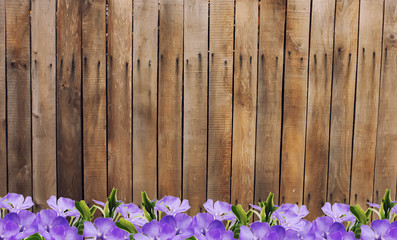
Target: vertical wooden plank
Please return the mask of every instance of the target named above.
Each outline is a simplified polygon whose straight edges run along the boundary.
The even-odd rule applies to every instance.
[[[375,168],[374,195],[373,202],[379,203],[383,197],[384,192],[387,188],[391,189],[393,196],[397,196],[397,146],[397,106],[396,102],[397,90],[397,83],[396,79],[397,73],[397,43],[396,39],[397,33],[397,1],[389,0],[385,0],[384,17],[383,47],[382,52],[382,67],[379,106],[378,129],[377,134],[376,157]]]
[[[68,0],[64,1],[58,1],[57,14],[57,114],[57,171],[58,193],[59,196],[71,198],[77,200],[82,199],[83,195],[82,189],[82,154],[81,99],[81,2],[78,0]]]
[[[266,199],[270,191],[275,194],[274,199],[277,204],[279,196],[280,145],[281,139],[282,94],[284,38],[286,0],[262,0],[260,7],[260,22],[258,70],[258,95],[256,155],[255,194],[255,202],[267,200]]]
[[[234,14],[234,1],[226,0],[212,0],[210,3],[210,31],[209,42],[210,46],[209,67],[209,91],[208,142],[208,180],[207,197],[214,200],[230,201],[231,151],[232,117],[233,75],[233,36]]]
[[[30,52],[30,0],[6,0],[6,13],[7,71],[7,99],[8,153],[8,191],[19,193],[27,196],[32,194],[31,169],[31,111]]]
[[[108,37],[108,81],[107,85],[108,93],[108,185],[108,192],[114,187],[118,189],[118,198],[126,202],[132,202],[132,179],[131,144],[132,138],[131,134],[132,128],[131,118],[132,110],[132,91],[131,87],[132,83],[131,69],[132,53],[132,1],[122,0],[109,0]]]
[[[367,202],[372,202],[373,194],[374,169],[378,112],[380,70],[381,62],[383,10],[383,0],[361,0],[360,7],[358,64],[357,71],[357,87],[355,115],[353,152],[352,167],[350,204],[359,204],[364,207]]]
[[[134,187],[133,192],[133,202],[137,204],[141,202],[141,192],[145,190],[150,197],[156,197],[157,189],[157,75],[158,25],[158,0],[134,0],[134,35],[133,58],[133,183]]]
[[[234,74],[235,75],[234,82],[233,141],[232,164],[232,178],[231,203],[239,202],[246,210],[253,201],[254,191],[255,155],[256,110],[257,80],[257,61],[258,27],[258,1],[252,0],[236,0],[235,51]]]
[[[208,84],[207,80],[208,52],[208,0],[185,0],[184,4],[184,89],[184,109],[183,148],[183,197],[189,200],[191,207],[190,214],[197,214],[201,209],[202,204],[206,201],[206,192],[207,138],[207,90]]]
[[[5,24],[6,15],[5,6],[5,0],[0,0],[0,196],[4,196],[7,192],[7,163],[6,140],[6,80],[6,70],[5,66],[6,62],[5,45],[5,29],[6,31]]]
[[[82,25],[83,69],[83,82],[82,86],[83,96],[83,143],[84,175],[84,198],[89,201],[93,199],[106,199],[107,193],[107,180],[106,135],[106,0],[101,0],[93,1],[87,0],[82,1]]]
[[[359,0],[341,0],[336,2],[335,30],[334,51],[334,60],[333,76],[330,136],[329,164],[329,168],[327,201],[332,202],[349,203],[350,174],[351,164],[352,137],[353,125],[354,104],[355,84],[356,71],[357,51],[358,18],[359,8]]]
[[[307,90],[308,59],[310,14],[310,0],[292,0],[287,2],[286,37],[285,69],[284,78],[285,83],[284,88],[284,105],[282,147],[282,151],[280,192],[281,202],[302,203],[305,148],[306,114]]]
[[[182,152],[182,93],[183,53],[183,0],[162,0],[160,7],[160,22],[159,51],[160,57],[159,61],[158,112],[158,179],[159,189],[158,195],[160,199],[163,195],[181,196],[182,172],[181,162]]]
[[[56,1],[36,0],[32,2],[32,18],[31,22],[32,30],[31,36],[32,58],[32,64],[31,68],[32,78],[32,146],[33,190],[33,199],[36,204],[35,210],[39,211],[47,206],[46,201],[50,196],[57,194],[56,175],[56,71],[56,34]]]
[[[310,40],[309,82],[308,97],[307,129],[306,148],[305,174],[304,195],[304,203],[308,208],[310,213],[308,217],[311,221],[323,214],[321,207],[326,203],[327,187],[328,161],[328,157],[330,113],[333,49],[334,23],[335,1],[312,0],[312,12]]]

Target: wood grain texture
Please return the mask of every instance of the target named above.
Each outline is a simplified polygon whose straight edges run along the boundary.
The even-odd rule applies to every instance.
[[[185,0],[184,5],[184,100],[183,155],[183,198],[188,199],[192,207],[188,214],[196,214],[204,209],[200,206],[206,201],[207,145],[207,91],[208,83],[207,79],[208,53],[208,0]]]
[[[6,17],[5,5],[6,1],[4,0],[0,0],[0,196],[3,196],[7,194],[7,166],[6,137],[6,132],[7,128],[6,125],[7,121],[6,116],[6,52],[5,37],[6,25],[5,21]]]
[[[328,158],[330,111],[333,51],[334,21],[335,5],[334,1],[313,0],[312,5],[312,12],[310,40],[309,82],[308,97],[307,129],[306,146],[304,197],[304,204],[307,206],[310,213],[308,219],[313,220],[317,217],[323,214],[321,208],[326,202],[327,188]]]
[[[32,2],[32,13],[31,26],[32,30],[31,41],[32,66],[31,64],[32,84],[32,141],[33,199],[35,203],[35,212],[47,207],[46,201],[51,196],[57,194],[56,169],[56,69],[56,1],[36,0]],[[44,22],[48,24],[41,24]]]
[[[214,200],[218,200],[230,202],[231,150],[233,87],[233,36],[234,14],[234,2],[229,0],[213,0],[210,4],[210,30],[209,43],[210,47],[209,54],[209,95],[208,138],[208,176],[207,197]]]
[[[373,202],[377,203],[381,202],[385,189],[390,189],[392,196],[397,196],[397,146],[397,107],[396,103],[397,89],[397,80],[396,82],[397,71],[397,1],[387,0],[385,2],[383,39],[382,60],[381,81],[380,88],[379,111],[377,137],[374,188],[374,197]]]
[[[132,161],[131,157],[132,129],[132,121],[131,117],[132,111],[132,78],[131,74],[132,48],[132,2],[125,0],[110,0],[109,5],[108,32],[108,83],[107,81],[108,104],[108,193],[114,187],[118,189],[118,199],[128,202],[132,202]]]
[[[327,201],[332,202],[349,203],[350,176],[351,164],[352,139],[354,106],[355,84],[356,71],[357,51],[359,0],[341,0],[336,2],[334,57],[331,116],[330,135],[329,168]]]
[[[306,115],[307,89],[308,60],[309,42],[310,8],[310,0],[293,0],[287,2],[286,37],[284,85],[283,133],[282,140],[281,180],[280,185],[280,198],[282,203],[288,202],[302,204],[305,149]]]
[[[232,178],[231,203],[239,202],[247,210],[252,203],[254,194],[255,153],[256,115],[257,87],[257,61],[258,27],[258,2],[250,0],[236,1],[235,51],[234,74],[234,95],[233,128],[232,170]]]
[[[381,59],[382,44],[383,0],[361,0],[360,4],[359,37],[357,79],[355,113],[354,136],[352,166],[351,187],[350,204],[359,204],[364,207],[367,202],[372,202],[372,198],[374,177],[374,169],[377,127],[378,112],[379,90]]]
[[[7,58],[7,107],[8,145],[8,191],[22,194],[27,196],[32,194],[31,167],[31,92],[30,65],[30,0],[6,0],[6,28]]]
[[[133,157],[133,202],[137,204],[141,202],[141,192],[144,191],[152,198],[157,196],[157,68],[158,64],[157,60],[158,56],[157,52],[158,42],[158,0],[134,0],[134,35],[133,58]]]
[[[84,171],[84,198],[88,201],[92,201],[92,199],[106,199],[107,193],[107,182],[106,133],[106,42],[106,0],[95,0],[97,1],[84,0],[82,3],[82,33],[83,81],[82,85],[83,97],[83,149]]]
[[[278,203],[279,193],[280,150],[281,134],[282,98],[283,71],[285,19],[286,0],[263,0],[260,6],[260,26],[259,41],[258,74],[258,89],[256,147],[255,192],[255,202],[261,201],[265,201],[270,191],[274,194],[274,199],[276,204]]]
[[[183,0],[162,0],[160,6],[160,12],[159,57],[158,116],[158,197],[161,198],[165,195],[181,196],[182,172],[182,99],[183,47]]]
[[[57,14],[57,114],[57,171],[58,195],[76,200],[82,199],[83,195],[82,164],[82,128],[81,105],[81,2],[78,0],[68,0],[64,1],[58,1]]]

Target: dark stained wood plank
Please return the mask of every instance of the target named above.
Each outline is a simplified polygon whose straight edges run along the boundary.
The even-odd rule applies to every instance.
[[[158,110],[158,189],[158,197],[161,198],[165,195],[181,196],[182,172],[182,113],[182,88],[183,58],[183,0],[162,0],[160,6],[160,22],[159,45],[159,52],[160,56],[159,63]]]
[[[278,203],[279,193],[280,150],[281,134],[282,98],[284,37],[285,27],[285,20],[286,0],[262,0],[260,7],[260,24],[258,70],[258,99],[256,145],[255,194],[255,202],[261,201],[265,201],[270,191],[274,194],[275,203]]]
[[[357,71],[357,86],[355,114],[352,167],[350,204],[359,204],[364,207],[367,202],[372,202],[373,197],[374,169],[377,127],[380,76],[383,21],[383,0],[361,0],[360,5],[358,66]]]
[[[6,56],[5,51],[5,34],[6,28],[5,20],[6,16],[5,5],[5,0],[0,0],[0,196],[3,196],[7,194],[7,163],[6,140],[6,120],[7,122],[6,115],[6,70],[5,66],[6,62],[5,60]]]
[[[85,0],[82,3],[82,32],[83,80],[83,143],[84,177],[84,198],[88,201],[95,199],[102,200],[106,199],[107,193],[107,184],[106,131],[106,0],[99,0],[95,1]]]
[[[308,208],[309,212],[308,219],[313,220],[317,217],[323,215],[321,208],[326,203],[327,187],[328,159],[330,111],[332,72],[333,41],[334,25],[335,1],[330,1],[314,0],[312,3],[312,10],[310,48],[309,77],[307,127],[306,150],[304,196],[304,203]]]
[[[375,165],[374,196],[373,202],[380,203],[387,188],[391,190],[392,198],[397,196],[397,145],[397,106],[396,102],[397,90],[397,83],[396,79],[397,73],[397,43],[396,39],[397,33],[397,1],[390,0],[386,0],[384,10],[384,23],[382,57],[382,62],[379,107],[378,127],[377,134],[376,159]]]
[[[47,207],[46,201],[51,196],[57,194],[56,169],[56,69],[56,0],[37,0],[32,2],[31,36],[32,60],[31,70],[32,78],[32,145],[33,187],[33,199],[35,203],[35,212]]]
[[[132,126],[132,78],[131,74],[132,48],[132,2],[123,0],[109,0],[109,7],[108,30],[108,83],[107,81],[108,104],[108,193],[114,187],[118,189],[118,198],[126,202],[132,202],[132,165],[131,160]]]
[[[306,115],[307,89],[308,60],[309,42],[310,8],[310,0],[293,0],[287,2],[286,37],[284,85],[284,102],[282,148],[280,194],[281,203],[289,202],[292,203],[302,203],[305,149]]]
[[[186,0],[184,4],[184,103],[183,154],[183,198],[188,199],[191,206],[190,214],[196,214],[202,209],[202,205],[206,200],[207,133],[207,90],[208,84],[207,80],[208,52],[208,0]]]
[[[232,179],[231,202],[234,203],[239,202],[246,210],[253,201],[254,191],[255,154],[256,115],[257,75],[258,18],[258,2],[250,0],[236,1],[235,51],[234,74],[234,84],[233,139],[232,164]]]
[[[82,130],[81,107],[81,2],[78,0],[68,0],[64,1],[58,1],[57,14],[57,114],[57,171],[58,195],[76,200],[82,199],[83,195],[82,164]]]
[[[210,46],[209,55],[209,89],[208,136],[208,176],[207,197],[214,200],[230,201],[231,153],[232,114],[233,78],[233,36],[234,14],[234,2],[229,0],[212,0],[210,3],[210,31],[209,42]]]
[[[327,201],[332,202],[349,203],[350,178],[351,162],[352,141],[354,106],[355,82],[356,73],[357,51],[359,0],[342,0],[336,2],[335,31],[333,81],[332,86],[331,123],[330,128],[329,173],[328,180]]]
[[[134,0],[134,35],[133,58],[133,187],[133,202],[137,204],[141,202],[141,192],[146,191],[149,197],[157,197],[157,76],[158,24],[158,0]]]
[[[30,0],[6,0],[6,25],[7,67],[7,107],[8,145],[8,191],[22,194],[26,196],[32,194],[31,167],[31,100],[30,57]]]

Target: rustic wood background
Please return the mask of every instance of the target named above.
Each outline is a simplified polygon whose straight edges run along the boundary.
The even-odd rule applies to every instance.
[[[326,201],[351,203],[379,202],[386,187],[397,193],[397,1],[391,0],[84,0],[0,0],[0,195],[15,192],[33,196],[37,210],[46,206],[45,200],[54,194],[75,199],[104,199],[112,187],[117,187],[122,200],[140,203],[140,191],[147,191],[149,196],[161,198],[165,193],[189,199],[193,213],[204,210],[199,206],[208,198],[243,204],[264,200],[270,191],[275,193],[276,202],[305,203],[311,211],[310,218],[320,215],[320,208]]]

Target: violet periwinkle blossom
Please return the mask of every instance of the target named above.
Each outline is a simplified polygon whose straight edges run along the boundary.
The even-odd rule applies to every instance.
[[[159,222],[156,220],[152,220],[152,221],[146,224],[142,227],[142,233],[138,233],[133,236],[135,240],[165,240],[172,239],[176,236],[176,232],[175,228],[169,225],[168,223],[164,222]]]
[[[20,213],[10,213],[5,216],[4,219],[5,222],[11,221],[15,223],[19,228],[19,232],[16,236],[17,240],[18,239],[26,238],[34,234],[38,231],[38,229],[36,221],[36,215],[26,210],[22,210],[18,212]]]
[[[296,231],[300,234],[307,232],[309,227],[310,227],[310,223],[308,221],[301,219],[304,217],[309,213],[306,207],[307,206],[302,205],[299,209],[299,206],[295,204],[284,204],[272,214],[272,220],[277,219],[280,223],[280,225],[284,227],[286,230],[291,229]]]
[[[181,203],[181,199],[171,196],[166,196],[160,200],[156,202],[155,209],[156,211],[160,211],[165,213],[167,215],[172,215],[174,216],[178,213],[182,213],[190,209],[190,204],[189,206],[188,200],[184,199]]]
[[[371,227],[364,225],[361,226],[361,239],[364,240],[382,240],[397,239],[397,222],[390,223],[387,219],[383,219],[385,220],[375,220],[371,223]]]
[[[123,218],[129,221],[135,225],[141,227],[148,222],[146,218],[143,215],[143,210],[139,208],[139,207],[132,203],[130,204],[121,204],[117,209],[117,210],[121,215]]]
[[[323,212],[334,220],[334,222],[338,222],[343,223],[341,222],[349,221],[353,222],[356,220],[353,214],[351,213],[348,205],[339,203],[334,203],[331,208],[331,204],[328,202],[326,202],[324,206],[321,208]]]
[[[192,225],[194,229],[194,236],[199,240],[206,239],[206,237],[209,233],[210,232],[218,230],[222,232],[227,230],[225,230],[225,228],[224,224],[220,221],[219,220],[215,220],[213,216],[209,213],[198,213],[197,215],[193,217],[193,220]]]
[[[227,220],[234,221],[236,218],[231,209],[231,204],[227,203],[228,202],[216,201],[214,204],[212,199],[208,199],[206,203],[203,204],[203,205],[207,212],[213,215],[216,220],[221,220],[219,221]]]
[[[47,201],[47,203],[51,209],[55,210],[57,212],[58,216],[67,217],[71,216],[75,217],[79,217],[79,213],[75,207],[74,203],[76,202],[71,199],[61,197],[57,200],[55,196],[51,196]]]
[[[28,209],[34,205],[34,204],[31,197],[29,196],[25,198],[20,194],[12,193],[8,193],[6,196],[1,199],[0,198],[0,203],[2,203],[0,207],[9,210],[10,212],[14,212],[18,213],[19,211]]]
[[[84,226],[83,235],[86,239],[105,240],[103,239],[110,240],[121,240],[125,239],[125,240],[129,239],[129,233],[117,227],[111,218],[97,218],[94,222],[94,224],[88,221],[84,222]]]
[[[38,213],[37,214],[36,218],[38,226],[38,233],[46,239],[51,239],[51,235],[50,232],[52,228],[59,226],[63,226],[68,229],[69,225],[69,224],[66,218],[59,216],[58,215],[56,211],[51,209],[44,209],[46,210],[42,210]]]
[[[192,225],[192,217],[189,216],[183,213],[179,213],[175,215],[175,217],[171,215],[168,215],[164,217],[160,220],[160,224],[167,224],[175,229],[175,237],[172,239],[176,240],[180,239],[180,240],[189,238],[190,237],[194,235],[194,229]]]
[[[313,222],[313,227],[316,237],[316,239],[341,239],[345,240],[350,239],[355,239],[354,237],[354,233],[352,232],[346,232],[346,230],[342,223],[338,222],[335,222],[332,218],[328,216],[323,216],[325,217],[319,217],[314,221]]]
[[[50,231],[51,238],[47,240],[83,240],[83,236],[79,235],[76,227],[67,227],[60,225],[59,226],[53,227]]]
[[[17,238],[17,234],[18,235],[20,231],[19,226],[12,221],[7,221],[3,219],[0,218],[0,239],[3,240],[18,240],[23,238]]]
[[[285,229],[281,226],[277,226],[276,228],[272,227],[271,228],[267,222],[255,222],[251,224],[250,228],[244,225],[240,227],[240,232],[239,239],[242,240],[276,240],[283,239],[285,233]]]

